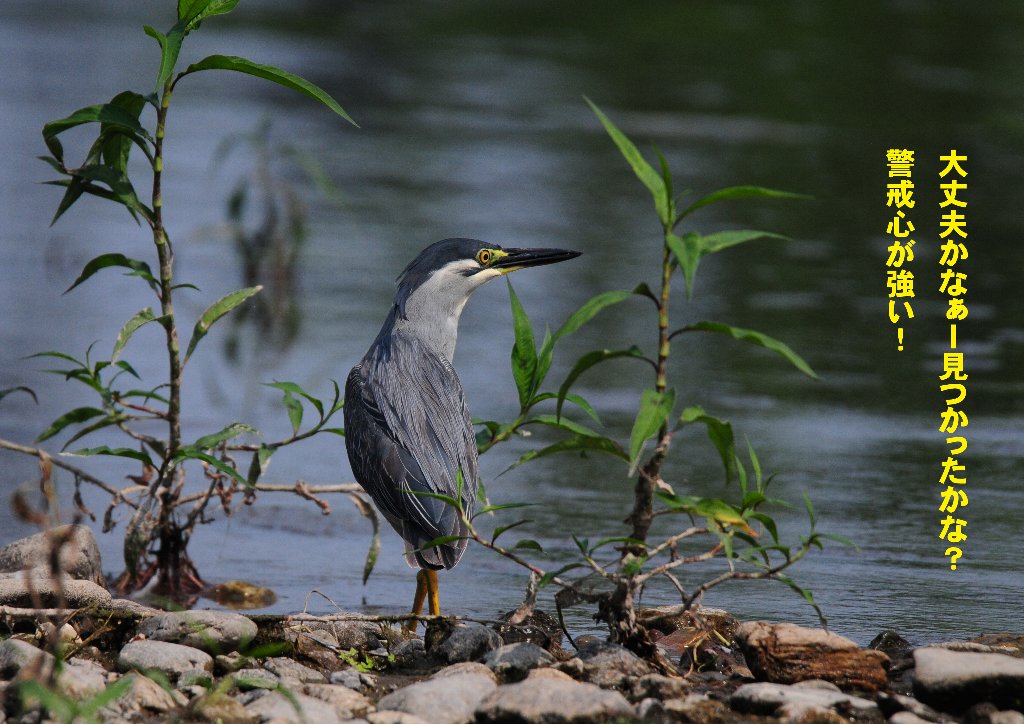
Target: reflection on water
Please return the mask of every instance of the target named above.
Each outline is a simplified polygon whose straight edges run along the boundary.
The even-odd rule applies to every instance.
[[[678,322],[713,319],[766,331],[800,351],[823,378],[812,384],[769,353],[720,339],[682,338],[671,370],[680,399],[729,419],[755,446],[780,498],[813,497],[822,528],[857,540],[860,552],[832,545],[807,557],[794,574],[813,591],[837,630],[864,642],[888,626],[917,641],[1014,627],[1021,590],[1018,510],[1020,501],[1024,306],[1013,272],[1022,265],[1019,168],[1022,162],[1020,4],[1006,1],[936,12],[913,3],[654,2],[624,12],[620,4],[597,2],[584,15],[560,4],[492,2],[468,6],[355,5],[311,1],[284,16],[274,3],[249,3],[190,38],[186,53],[226,52],[284,66],[330,89],[363,127],[353,130],[317,106],[234,74],[198,74],[181,83],[169,121],[165,202],[183,279],[202,289],[179,293],[179,313],[190,319],[238,284],[239,264],[229,246],[201,232],[222,222],[232,185],[252,164],[237,153],[214,175],[208,161],[227,134],[247,131],[269,109],[277,135],[315,155],[345,195],[344,207],[310,204],[308,232],[292,295],[305,316],[292,345],[255,326],[242,327],[246,342],[275,351],[254,368],[236,368],[214,343],[197,352],[188,369],[187,426],[196,436],[245,419],[272,439],[290,429],[276,394],[259,383],[289,378],[324,396],[367,348],[392,297],[394,276],[423,245],[446,236],[471,236],[509,244],[565,246],[586,252],[572,267],[530,270],[514,280],[522,301],[539,326],[559,324],[580,302],[601,291],[655,282],[658,230],[649,201],[580,99],[588,94],[637,140],[653,140],[679,172],[678,187],[703,191],[747,182],[814,194],[816,202],[714,206],[695,220],[700,231],[763,227],[795,238],[735,249],[702,264],[693,303],[677,302]],[[70,9],[52,2],[7,0],[0,34],[6,69],[0,76],[0,151],[3,157],[0,293],[0,388],[29,383],[42,393],[39,406],[13,395],[0,406],[0,436],[26,442],[64,409],[93,402],[80,390],[49,381],[25,355],[49,348],[79,353],[96,340],[106,349],[121,321],[148,302],[137,284],[112,272],[65,297],[60,295],[88,259],[105,250],[139,255],[147,241],[118,211],[87,202],[47,229],[57,197],[38,161],[40,125],[126,87],[149,88],[155,50],[139,29],[152,9],[113,1]],[[919,273],[937,261],[937,190],[927,181],[938,154],[956,146],[971,157],[971,316],[960,332],[970,367],[970,538],[957,573],[947,570],[938,536],[937,477],[944,450],[939,432],[937,381],[943,338],[938,293],[922,283],[919,315],[900,354],[884,310],[884,150],[895,145],[916,147],[921,159]],[[192,544],[196,563],[210,580],[242,578],[276,590],[275,610],[301,609],[310,590],[319,589],[344,608],[400,612],[411,597],[413,581],[396,536],[385,533],[378,571],[364,589],[360,581],[368,525],[342,504],[327,518],[303,501],[263,495],[256,505],[198,531]],[[568,532],[592,538],[614,532],[629,508],[630,480],[600,459],[566,457],[498,473],[547,434],[488,452],[481,465],[493,501],[532,500],[524,534],[541,541],[553,566],[573,556]],[[457,362],[475,418],[498,419],[512,415],[517,401],[508,371],[511,329],[505,290],[495,284],[476,293],[463,318]],[[456,610],[487,617],[517,604],[525,577],[505,562],[477,549],[442,580],[442,601]],[[577,356],[594,348],[655,343],[650,310],[640,300],[608,310],[565,343],[549,379],[561,380]],[[642,380],[629,362],[614,362],[581,378],[579,391],[598,407],[607,429],[626,439]],[[271,482],[343,482],[351,479],[340,440],[325,436],[274,457]],[[813,612],[781,585],[726,585],[706,598],[739,614],[814,623]],[[667,476],[679,493],[721,494],[717,453],[696,432],[681,435]],[[144,378],[163,373],[159,330],[142,329],[125,352]],[[32,477],[32,461],[2,456],[3,490]],[[796,538],[807,526],[801,512],[781,510],[780,526]],[[121,568],[114,534],[101,539],[109,571]],[[30,532],[0,509],[3,540]],[[648,603],[672,601],[671,590],[650,590]],[[897,46],[889,29],[913,26]],[[683,581],[691,586],[710,571],[694,570]],[[592,627],[581,608],[571,623]]]

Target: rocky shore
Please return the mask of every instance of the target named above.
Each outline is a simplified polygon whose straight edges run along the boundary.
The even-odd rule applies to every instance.
[[[63,576],[57,581],[44,564],[48,539],[38,535],[0,549],[0,724],[54,721],[367,722],[374,724],[645,721],[654,722],[912,722],[1024,723],[1024,636],[1003,635],[913,648],[892,631],[881,635],[866,649],[836,634],[787,624],[737,621],[724,612],[704,610],[700,616],[668,608],[641,612],[665,657],[687,676],[670,676],[620,646],[586,636],[563,649],[561,634],[541,614],[521,625],[435,620],[419,636],[404,634],[399,627],[354,614],[277,616],[208,611],[165,612],[111,596],[103,585],[95,543],[87,528],[79,528],[62,554]],[[48,651],[63,651],[62,661]]]

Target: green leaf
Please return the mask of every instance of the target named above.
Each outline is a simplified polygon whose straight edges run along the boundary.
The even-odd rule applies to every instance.
[[[488,505],[477,511],[472,517],[474,519],[482,515],[495,512],[501,510],[514,509],[526,507],[532,507],[538,504],[533,503],[520,503],[512,503]]]
[[[73,456],[91,456],[100,455],[122,457],[140,461],[149,466],[154,468],[156,467],[148,454],[142,451],[130,448],[111,448],[108,446],[104,445],[98,447],[82,449],[65,453],[62,454]]]
[[[773,518],[767,514],[755,511],[749,514],[749,518],[756,520],[762,523],[771,536],[774,542],[778,544],[779,540],[777,526]]]
[[[786,236],[770,232],[754,230],[729,230],[702,236],[700,239],[701,255],[711,254],[742,243],[763,238],[775,240],[790,240]]]
[[[652,437],[657,434],[659,429],[663,426],[671,413],[675,402],[675,390],[669,389],[663,394],[651,389],[645,389],[642,393],[639,410],[635,419],[630,438],[630,475],[634,474],[636,468],[645,443]]]
[[[708,321],[702,321],[682,328],[686,330],[705,331],[728,335],[738,340],[748,342],[768,349],[782,356],[792,363],[795,367],[806,375],[817,380],[818,376],[805,361],[786,344],[767,335],[753,330],[735,327],[726,324]]]
[[[123,696],[131,690],[135,680],[131,677],[125,676],[117,681],[107,685],[105,689],[91,697],[82,701],[78,705],[78,715],[86,719],[94,715],[100,710]]]
[[[650,362],[642,353],[638,347],[634,346],[626,350],[597,350],[584,355],[579,358],[561,386],[558,392],[556,408],[556,416],[561,417],[561,411],[569,390],[578,377],[591,368],[600,363],[616,358],[629,357],[640,359]]]
[[[149,26],[144,26],[144,33],[156,39],[161,49],[161,59],[156,86],[156,92],[159,93],[166,87],[175,68],[183,40],[189,29],[186,21],[179,20],[166,35]]]
[[[437,499],[461,512],[462,510],[462,505],[460,500],[448,495],[423,491],[418,491],[407,488],[402,488],[402,492],[422,497],[427,497]]]
[[[104,163],[112,168],[122,172],[126,171],[132,145],[138,144],[152,164],[152,155],[149,149],[143,141],[142,137],[135,133],[126,133],[105,123],[101,123],[101,129],[98,141],[101,146],[101,153]],[[138,120],[145,103],[145,98],[139,94],[128,90],[117,95],[110,101],[110,105],[122,107]]]
[[[204,462],[213,467],[222,473],[232,478],[244,487],[249,488],[249,481],[244,477],[232,466],[200,450],[193,446],[187,446],[180,449],[177,455],[174,457],[173,462],[178,463],[188,459],[194,459]]]
[[[684,409],[679,421],[680,426],[695,423],[705,424],[709,438],[721,457],[725,469],[727,482],[731,480],[732,475],[736,469],[736,458],[734,433],[731,423],[707,414],[700,406],[694,406]]]
[[[23,707],[27,710],[32,710],[41,706],[50,716],[46,717],[66,722],[76,721],[76,700],[62,694],[58,691],[43,685],[40,681],[32,680],[24,680],[11,688],[19,693]]]
[[[776,573],[774,577],[799,594],[815,611],[823,627],[827,627],[827,619],[815,600],[811,591],[800,586],[792,579],[788,576],[782,573]]]
[[[111,426],[124,419],[124,416],[107,416],[101,420],[78,430],[62,447],[62,452],[74,442],[94,432]]]
[[[601,436],[599,433],[583,425],[574,422],[566,418],[560,418],[550,414],[542,414],[530,418],[524,421],[521,425],[540,424],[559,429],[579,435],[588,436]]]
[[[179,20],[184,20],[189,31],[196,29],[202,21],[211,16],[230,13],[240,0],[179,0]],[[184,14],[182,12],[182,5],[186,6]]]
[[[676,222],[703,207],[721,201],[754,198],[812,199],[806,195],[756,186],[734,186],[715,191],[697,200],[680,214]]]
[[[271,387],[298,395],[310,402],[317,411],[322,419],[324,418],[324,408],[322,402],[304,390],[302,387],[295,383],[286,381],[280,382],[276,381],[271,383],[264,383],[265,386]]]
[[[354,125],[359,126],[326,91],[302,78],[272,66],[257,64],[250,60],[236,56],[212,55],[191,65],[181,74],[183,76],[195,72],[212,69],[230,70],[248,74],[274,82],[302,93],[320,102]]]
[[[534,336],[531,323],[516,294],[510,281],[506,278],[513,319],[515,340],[511,355],[511,366],[519,397],[521,409],[525,410],[532,397],[535,387],[538,362]]]
[[[115,363],[132,335],[141,327],[147,323],[156,319],[151,309],[148,307],[139,311],[124,324],[117,336],[111,355],[110,362]]]
[[[0,400],[3,400],[7,396],[15,392],[23,392],[31,396],[38,405],[38,399],[34,391],[30,387],[18,385],[20,386],[17,386],[0,390]]]
[[[137,136],[151,141],[152,138],[146,129],[139,123],[138,116],[120,105],[110,104],[99,104],[79,109],[67,117],[46,123],[42,130],[43,139],[54,158],[63,164],[63,148],[57,138],[59,134],[71,128],[84,124],[97,122],[104,124],[109,128],[121,130],[133,136]]]
[[[542,576],[538,582],[538,590],[546,586],[555,578],[573,569],[584,567],[584,564],[580,563],[570,563],[554,571],[547,572]]]
[[[559,339],[575,332],[605,308],[623,301],[633,296],[634,292],[625,290],[614,290],[597,294],[582,305],[571,315],[557,332],[554,338]]]
[[[502,474],[529,461],[557,453],[568,452],[584,452],[591,451],[604,453],[623,460],[628,461],[628,456],[618,443],[608,438],[580,435],[560,441],[554,444],[538,450],[531,450],[524,454],[514,463],[505,470]]]
[[[274,449],[266,445],[261,445],[253,454],[249,469],[247,476],[247,484],[250,486],[255,486],[259,479],[266,471],[269,466],[270,459],[274,452]]]
[[[107,414],[102,410],[92,407],[80,407],[71,410],[58,417],[47,429],[36,438],[36,442],[41,442],[52,437],[68,426],[73,424],[77,424],[93,418],[99,416]]]
[[[594,408],[586,399],[579,395],[574,393],[569,393],[565,395],[564,400],[571,402],[579,407],[592,419],[599,425],[603,424]],[[536,396],[532,402],[531,405],[544,401],[558,398],[558,394],[553,392],[545,392]]]
[[[590,547],[588,554],[592,554],[599,549],[607,545],[615,543],[625,544],[631,546],[647,547],[647,542],[626,536],[617,536],[602,539]]]
[[[496,527],[491,539],[491,543],[494,544],[497,540],[504,532],[528,523],[533,521],[523,519],[510,524]]]
[[[536,540],[530,539],[521,539],[512,546],[513,550],[518,549],[523,549],[534,550],[542,553],[544,552],[542,547]]]
[[[138,198],[132,184],[125,173],[107,166],[98,164],[92,164],[73,170],[74,177],[88,181],[82,188],[83,192],[98,196],[124,205],[134,218],[137,212],[147,218],[151,218],[151,212]],[[101,183],[106,185],[110,191],[94,185],[94,183]]]
[[[627,160],[636,176],[651,192],[659,218],[664,226],[671,224],[672,220],[664,181],[662,177],[643,157],[632,141],[614,125],[608,117],[588,98],[584,97],[625,159]]]
[[[303,407],[300,401],[296,398],[287,390],[283,394],[282,403],[286,410],[293,430],[293,434],[297,434],[301,426],[303,415]]]
[[[220,444],[245,433],[253,433],[258,434],[258,430],[247,424],[239,422],[235,422],[227,426],[218,432],[200,437],[190,446],[202,450],[206,450],[214,448]]]
[[[133,274],[147,281],[155,292],[158,288],[158,283],[149,266],[144,262],[127,257],[119,253],[108,253],[96,257],[87,263],[74,283],[65,290],[64,295],[84,282],[97,272],[103,269],[116,266],[131,269]]]
[[[212,325],[218,320],[246,300],[260,291],[263,286],[255,286],[241,289],[224,296],[204,311],[195,325],[183,363],[187,362],[199,342],[207,333]]]
[[[688,299],[692,297],[695,275],[701,256],[700,236],[692,232],[679,236],[670,231],[665,234],[665,242],[669,249],[675,257],[683,273]]]

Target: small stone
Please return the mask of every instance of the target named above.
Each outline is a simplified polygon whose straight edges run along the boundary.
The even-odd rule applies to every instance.
[[[397,690],[380,699],[377,705],[379,710],[391,710],[426,716],[433,724],[464,724],[473,720],[474,712],[482,700],[497,687],[489,671],[489,676],[478,673],[459,673],[425,680]]]
[[[850,717],[862,718],[866,717],[877,718],[881,715],[875,703],[866,699],[826,689],[790,686],[774,683],[761,682],[746,684],[738,688],[729,699],[730,706],[737,711],[754,714],[775,715],[781,710],[784,717],[798,719],[821,710],[829,709]]]
[[[364,716],[369,711],[373,709],[372,703],[363,695],[344,686],[328,684],[305,684],[302,689],[303,693],[314,698],[324,701],[330,704],[339,718],[346,720]]]
[[[492,670],[499,680],[508,683],[520,681],[526,678],[530,670],[555,663],[555,659],[549,652],[534,643],[526,642],[502,645],[489,652],[484,659],[484,664]]]
[[[452,629],[450,635],[435,648],[429,652],[445,663],[457,663],[463,661],[472,661],[480,659],[488,652],[502,645],[502,640],[499,634],[490,628],[481,624],[471,623],[455,625]]]
[[[751,670],[757,678],[777,683],[791,684],[806,679],[821,679],[833,682],[841,687],[874,691],[886,686],[889,657],[877,650],[859,648],[853,641],[823,630],[805,628],[790,624],[776,624],[760,621],[743,623],[737,629],[735,635]]]
[[[553,669],[563,673],[574,679],[580,680],[585,676],[586,667],[582,660],[576,656],[566,661],[560,662],[554,665]]]
[[[927,724],[936,721],[922,718],[908,711],[902,711],[894,714],[888,720],[889,724]]]
[[[328,677],[329,683],[344,686],[350,689],[357,690],[362,689],[363,683],[360,674],[361,673],[350,667],[332,672]]]
[[[465,674],[477,674],[487,677],[495,683],[499,683],[494,673],[489,667],[482,663],[476,662],[462,662],[441,668],[429,678],[436,679]]]
[[[248,714],[242,703],[222,692],[213,691],[200,696],[194,702],[191,707],[196,717],[203,721],[212,722],[235,722],[248,721]]]
[[[245,647],[254,639],[257,633],[257,626],[253,621],[240,614],[216,611],[194,611],[169,612],[150,617],[141,623],[138,630],[149,639],[177,643],[203,650],[211,654],[222,654]]]
[[[53,670],[55,663],[53,655],[19,639],[12,638],[0,641],[0,678],[12,679],[27,667],[38,667],[39,674],[43,677],[48,677]]]
[[[326,677],[319,672],[294,660],[284,657],[274,657],[269,659],[264,663],[263,668],[279,677],[286,682],[291,681],[301,683],[327,683]]]
[[[251,660],[238,652],[230,652],[232,653],[218,655],[214,657],[214,671],[221,675],[235,672],[249,665]]]
[[[633,680],[629,696],[634,701],[640,701],[650,698],[661,700],[684,698],[692,688],[692,684],[683,678],[666,676],[658,674],[648,674]]]
[[[176,687],[181,690],[194,686],[209,687],[213,685],[213,678],[208,670],[201,669],[193,669],[180,673],[177,680]]]
[[[212,672],[213,660],[209,655],[196,649],[178,644],[159,641],[140,640],[126,644],[121,650],[118,656],[118,667],[123,671],[136,670],[144,672],[151,670],[160,671],[173,682],[181,673],[198,669]]]
[[[561,627],[557,619],[547,612],[538,609],[517,624],[513,624],[508,621],[518,612],[511,611],[504,614],[500,617],[501,623],[495,626],[505,645],[524,642],[532,643],[550,652],[554,653],[562,650],[561,646],[563,634]]]
[[[837,692],[841,692],[841,689],[832,682],[819,679],[806,679],[792,684],[792,686],[797,688],[818,689]]]
[[[895,714],[905,712],[910,713],[922,719],[934,722],[949,719],[927,705],[909,696],[887,692],[881,692],[877,695],[876,700],[884,715],[891,717]]]
[[[576,681],[573,677],[566,673],[555,668],[538,668],[530,671],[527,677],[527,680],[545,679],[563,681]]]
[[[602,689],[592,684],[541,678],[528,680],[499,687],[488,695],[480,704],[476,711],[477,721],[528,722],[538,722],[570,724],[608,720],[618,718],[632,719],[635,713],[633,708],[620,693]]]
[[[300,723],[311,722],[318,724],[331,724],[342,721],[331,705],[318,699],[299,693],[292,693],[290,698],[277,691],[261,691],[254,699],[244,706],[246,717],[254,718],[259,721],[279,723],[288,722]]]
[[[125,694],[101,710],[102,719],[106,721],[117,718],[151,717],[156,714],[162,714],[186,705],[186,698],[178,691],[169,692],[148,677],[136,672],[130,672],[123,677],[132,681],[131,686]]]
[[[27,578],[22,572],[0,574],[0,606],[4,605],[23,608],[35,608],[37,599],[43,608],[53,608],[62,605],[71,608],[87,608],[91,606],[104,606],[112,600],[111,595],[105,588],[92,581],[75,579],[68,575],[62,575],[58,581],[43,573],[35,572]]]
[[[654,672],[652,667],[635,654],[624,647],[610,642],[592,641],[580,647],[579,656],[584,666],[584,678],[588,681],[602,687],[628,688],[631,680]]]
[[[914,675],[914,693],[916,698],[944,711],[961,712],[978,702],[990,702],[999,707],[1018,709],[1024,707],[1024,660],[999,653],[982,653],[955,651],[944,648],[926,647],[914,650],[915,670]]]
[[[77,658],[64,662],[63,669],[58,677],[58,687],[65,694],[77,700],[87,699],[105,690],[107,683],[107,671],[100,665],[92,661]]]
[[[89,581],[105,588],[101,558],[98,546],[91,529],[83,525],[65,525],[15,541],[0,548],[0,572],[21,571],[26,569],[39,568],[44,573],[48,572],[50,554],[55,540],[63,539],[66,541],[60,551],[60,569],[75,579]]]
[[[430,667],[430,659],[425,650],[425,645],[423,640],[418,638],[413,638],[398,643],[392,648],[392,653],[395,658],[395,664],[398,668],[409,669],[420,669]]]
[[[735,715],[731,713],[726,705],[703,694],[690,694],[681,699],[670,699],[663,702],[663,706],[669,721],[694,722],[729,722],[734,721]]]
[[[247,668],[235,672],[232,678],[234,685],[242,691],[247,691],[255,689],[274,689],[281,683],[281,679],[276,675],[263,669]]]
[[[366,720],[371,724],[429,724],[431,723],[415,715],[404,712],[396,711],[379,711],[367,715]]]

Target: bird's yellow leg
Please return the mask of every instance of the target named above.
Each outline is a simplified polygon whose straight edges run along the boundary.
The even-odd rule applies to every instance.
[[[424,600],[426,599],[429,587],[427,574],[433,572],[422,569],[417,572],[417,585],[411,614],[418,617],[422,611]],[[418,622],[415,618],[408,621],[403,627],[404,631],[408,633],[414,633]]]
[[[433,570],[426,570],[421,571],[426,574],[426,583],[428,598],[428,610],[429,614],[435,616],[440,615],[439,594],[439,588],[437,572]]]

